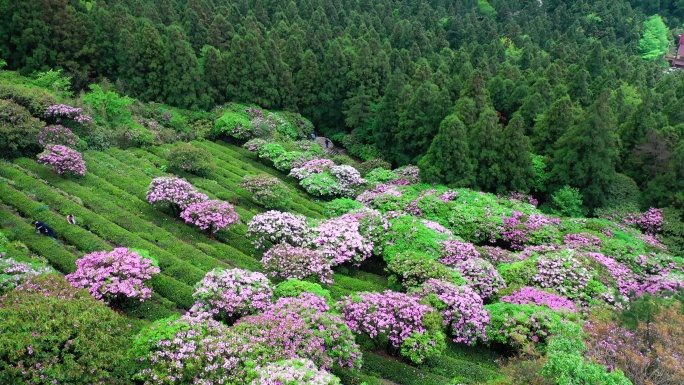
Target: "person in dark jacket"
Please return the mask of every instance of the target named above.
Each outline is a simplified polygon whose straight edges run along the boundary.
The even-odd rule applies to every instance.
[[[35,221],[34,224],[37,233],[39,233],[48,236],[52,239],[54,240],[55,238],[55,233],[53,229],[51,227],[44,223],[40,221]]]

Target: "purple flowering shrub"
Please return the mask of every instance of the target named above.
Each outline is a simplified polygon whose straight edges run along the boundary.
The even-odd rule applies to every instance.
[[[203,279],[195,285],[195,291],[193,295],[196,301],[190,312],[201,311],[211,313],[215,319],[231,324],[241,317],[265,311],[270,307],[272,298],[272,289],[269,281],[265,274],[238,269],[223,270],[219,269],[213,269],[207,273]]]
[[[414,184],[420,183],[421,180],[419,175],[421,170],[416,166],[411,165],[407,165],[393,170],[397,177],[397,181],[400,182],[399,184]],[[401,182],[406,182],[402,183]]]
[[[568,248],[577,249],[587,251],[596,251],[600,250],[601,246],[601,239],[593,234],[585,233],[573,234],[575,233],[570,233],[565,235],[564,240],[564,245]]]
[[[82,124],[86,124],[92,122],[92,117],[89,116],[83,113],[83,110],[84,109],[63,104],[59,104],[55,105],[51,105],[46,108],[45,115],[46,118],[51,119],[59,123],[64,119],[71,120],[77,123]]]
[[[278,244],[270,248],[264,255],[261,261],[265,270],[269,276],[285,279],[304,279],[309,278],[317,280],[325,284],[331,284],[335,281],[332,278],[333,273],[331,267],[331,263],[329,259],[325,257],[321,251],[293,246],[286,244]]]
[[[94,252],[85,255],[76,261],[77,270],[73,273],[69,274],[65,277],[72,286],[88,289],[91,294],[97,299],[112,304],[118,304],[128,299],[137,299],[143,301],[151,297],[153,290],[145,285],[154,275],[161,272],[152,260],[143,257],[137,252],[124,247],[119,247],[109,252],[105,251]]]
[[[384,184],[379,184],[372,189],[364,191],[356,197],[356,200],[371,208],[376,208],[383,211],[390,211],[386,209],[389,205],[393,209],[403,209],[399,204],[400,199],[397,198],[403,198],[403,194],[396,185]]]
[[[480,258],[472,258],[457,264],[456,268],[468,285],[480,295],[484,300],[497,293],[501,289],[506,287],[506,283],[494,266],[487,261]]]
[[[239,218],[232,205],[226,202],[215,200],[209,200],[202,202],[194,203],[188,206],[181,212],[180,216],[186,223],[190,223],[197,226],[202,230],[206,230],[210,233],[215,233],[224,228],[228,228],[233,224],[238,222]]]
[[[338,165],[330,166],[329,171],[332,176],[336,179],[338,183],[346,189],[352,189],[357,186],[366,183],[366,180],[362,178],[360,173],[357,169],[352,166],[348,165]]]
[[[573,312],[577,310],[574,303],[566,298],[532,287],[527,286],[521,288],[510,295],[501,297],[500,300],[502,302],[516,304],[531,304],[539,306],[546,306],[554,310],[563,310]]]
[[[257,369],[256,373],[258,377],[251,382],[251,385],[301,385],[305,384],[310,385],[340,385],[341,383],[337,377],[325,371],[319,370],[313,362],[307,359],[291,359],[276,362],[268,363],[264,366]]]
[[[280,243],[287,243],[294,246],[303,247],[312,243],[313,231],[309,225],[308,220],[305,216],[280,211],[272,210],[264,213],[255,215],[248,224],[248,229],[247,236],[253,239],[252,243],[256,249],[266,249],[272,245]]]
[[[537,274],[532,278],[532,282],[537,286],[543,288],[551,289],[568,298],[573,299],[587,299],[584,294],[592,277],[592,275],[579,259],[575,257],[573,252],[569,250],[562,250],[561,252],[540,256],[537,260],[536,266],[537,270]]]
[[[256,203],[268,209],[279,208],[285,208],[292,199],[290,189],[280,180],[267,174],[260,174],[256,175],[248,175],[244,177],[240,186],[252,194],[252,200]]]
[[[555,239],[559,232],[560,219],[556,218],[550,218],[542,214],[528,214],[515,210],[511,216],[502,218],[504,224],[501,233],[501,239],[509,243],[512,250],[521,250],[527,245],[538,245],[547,243]]]
[[[463,284],[463,280],[456,271],[436,261],[423,253],[409,250],[398,254],[391,259],[387,264],[386,271],[390,274],[389,283],[400,287],[406,289],[417,287],[429,280],[436,279]]]
[[[422,219],[421,222],[428,228],[437,232],[441,234],[445,234],[451,236],[453,236],[453,232],[438,222],[426,219]]]
[[[300,184],[309,194],[320,197],[349,197],[353,195],[353,190],[341,184],[328,172],[324,172],[320,173],[315,173],[308,176],[301,180]]]
[[[289,172],[291,169],[301,167],[306,163],[314,158],[314,154],[309,152],[295,151],[287,151],[274,158],[270,159],[273,161],[273,166],[277,169],[284,172]]]
[[[351,214],[346,214],[340,217],[327,220],[321,223],[312,230],[316,233],[314,244],[330,262],[334,266],[349,262],[358,265],[363,261],[371,256],[374,245],[372,241],[360,233],[361,225],[358,216]]]
[[[32,277],[40,275],[53,273],[54,271],[51,267],[43,265],[39,263],[20,262],[12,258],[5,258],[4,253],[0,252],[0,295],[14,288],[24,281]]]
[[[81,176],[85,175],[86,169],[86,164],[81,153],[68,147],[61,145],[48,145],[42,153],[38,155],[38,162],[51,168],[60,175],[65,174],[69,174]]]
[[[196,191],[192,185],[183,179],[175,177],[159,177],[152,180],[146,195],[149,203],[156,205],[169,206],[172,210],[174,216],[179,216],[182,211],[192,204],[206,201],[209,199],[206,195]]]
[[[440,253],[439,262],[443,263],[448,266],[455,266],[459,263],[472,258],[479,258],[480,254],[472,243],[462,241],[455,239],[443,242],[443,248]]]
[[[38,132],[38,141],[41,146],[46,147],[49,145],[60,145],[68,147],[74,147],[79,140],[79,137],[68,128],[61,125],[56,125],[52,126],[46,126]]]
[[[663,219],[663,213],[662,209],[654,208],[650,208],[650,209],[638,216],[634,221],[637,227],[645,233],[650,235],[654,235],[662,231]]]
[[[244,145],[243,143],[242,147],[250,151],[254,151],[258,153],[264,146],[267,142],[266,140],[259,138],[255,138],[248,140]]]
[[[0,317],[3,335],[0,339],[0,381],[4,384],[69,384],[128,383],[134,369],[126,354],[130,346],[131,328],[126,319],[95,299],[85,290],[70,286],[63,277],[53,274],[31,277],[15,289],[0,296]]]
[[[562,321],[561,315],[546,307],[530,305],[521,305],[501,302],[484,306],[490,316],[490,323],[487,327],[487,336],[489,341],[503,344],[522,351],[531,351],[537,346],[546,344],[556,328]]]
[[[514,262],[520,260],[519,254],[514,253],[508,250],[496,247],[490,246],[481,246],[480,249],[480,256],[484,259],[489,261],[495,265],[502,263],[509,263]]]
[[[482,299],[474,290],[467,286],[459,286],[443,280],[430,279],[425,282],[417,293],[420,298],[427,299],[431,306],[439,310],[444,322],[454,342],[472,345],[479,341],[487,341],[486,327],[489,323],[489,314],[485,311]]]
[[[292,168],[289,175],[299,180],[302,180],[311,175],[324,172],[336,164],[332,160],[325,158],[316,158],[318,159],[313,159],[305,163],[299,167]]]

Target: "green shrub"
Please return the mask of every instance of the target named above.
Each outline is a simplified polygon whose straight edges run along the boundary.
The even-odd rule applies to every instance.
[[[490,342],[496,342],[510,347],[517,350],[529,352],[539,347],[543,350],[548,340],[554,331],[562,321],[561,316],[549,308],[540,306],[503,303],[484,305],[490,316],[490,323],[487,327],[487,336]]]
[[[466,284],[459,273],[425,254],[417,251],[410,250],[396,255],[389,261],[386,269],[390,275],[389,281],[390,285],[395,285],[406,290],[419,286],[426,281],[431,278],[443,280],[459,285]]]
[[[276,299],[284,297],[297,297],[302,293],[312,293],[325,298],[330,301],[331,297],[330,291],[323,289],[320,284],[294,279],[290,279],[277,284],[274,290],[274,296]]]
[[[369,374],[403,385],[442,385],[451,383],[451,379],[434,374],[427,371],[386,358],[370,352],[364,352],[364,364],[362,368],[363,372]]]
[[[101,86],[94,84],[89,86],[91,92],[84,94],[83,101],[96,124],[112,128],[122,125],[126,126],[133,123],[131,112],[129,108],[133,100],[127,96],[120,97],[116,92],[109,90],[105,91]]]
[[[205,176],[211,173],[214,167],[212,157],[210,153],[204,149],[195,147],[188,143],[181,143],[171,149],[168,157],[170,170],[178,172],[186,172],[201,176]]]
[[[380,168],[376,168],[365,174],[365,179],[370,183],[387,183],[398,179],[398,175],[392,171],[388,169]]]
[[[0,149],[1,157],[10,159],[22,156],[27,156],[32,157],[41,151],[41,147],[38,142],[38,133],[45,125],[39,120],[31,116],[31,113],[24,107],[12,101],[0,99]]]
[[[25,85],[10,83],[4,81],[0,81],[0,100],[9,100],[26,108],[32,116],[38,118],[43,116],[48,106],[53,105],[58,103],[57,99],[50,93],[37,87],[32,87]]]
[[[330,218],[337,217],[347,213],[353,210],[363,208],[363,203],[347,198],[338,198],[326,203],[325,204],[325,215]]]
[[[552,194],[551,199],[555,210],[557,210],[560,215],[575,218],[584,216],[585,212],[583,205],[582,197],[578,189],[565,185],[564,187]]]
[[[222,116],[215,120],[214,125],[213,134],[218,137],[225,136],[230,136],[239,139],[248,139],[254,136],[254,131],[251,125],[251,121],[245,112],[239,112],[230,111],[223,114]]]
[[[0,317],[3,321],[3,337],[0,341],[0,382],[9,384],[52,383],[91,384],[100,382],[115,383],[127,383],[133,372],[133,363],[126,354],[130,344],[131,329],[126,319],[115,313],[100,302],[91,297],[87,290],[72,288],[63,278],[52,275],[37,277],[0,298]]]
[[[371,171],[375,169],[380,169],[391,170],[391,163],[379,158],[375,158],[362,162],[357,168],[364,177]]]
[[[617,208],[625,206],[634,206],[638,207],[641,199],[641,193],[637,184],[633,179],[626,175],[618,173],[616,173],[609,184],[606,193],[606,202],[604,207],[609,208]]]
[[[512,287],[517,287],[526,286],[530,283],[532,278],[537,274],[536,259],[532,258],[525,259],[527,260],[510,263],[503,263],[498,265],[497,269],[502,278],[506,281],[507,286]]]

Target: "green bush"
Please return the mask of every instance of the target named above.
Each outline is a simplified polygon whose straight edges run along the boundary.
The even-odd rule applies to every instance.
[[[326,203],[325,204],[325,215],[330,218],[337,217],[347,213],[353,210],[363,208],[363,203],[347,198],[338,198]]]
[[[398,179],[398,175],[392,171],[388,169],[380,168],[376,168],[365,174],[365,179],[370,183],[387,183]]]
[[[32,114],[24,107],[12,101],[0,99],[0,149],[1,157],[10,159],[22,156],[27,156],[32,157],[39,153],[42,149],[38,142],[38,131],[46,125],[30,115]]]
[[[548,340],[554,331],[562,321],[561,315],[546,307],[531,305],[523,305],[503,303],[484,305],[490,316],[490,323],[487,327],[487,335],[489,342],[496,342],[527,353],[539,348],[543,351]]]
[[[537,274],[536,262],[536,258],[529,258],[525,260],[511,263],[502,263],[497,266],[497,269],[502,278],[506,281],[507,286],[512,287],[517,287],[526,286],[530,283],[532,278]]]
[[[375,169],[380,169],[391,170],[391,163],[379,158],[374,158],[363,162],[357,167],[361,174],[364,178],[369,172]]]
[[[112,383],[127,383],[133,373],[133,363],[126,353],[130,345],[131,329],[127,320],[90,296],[87,290],[73,288],[63,278],[51,275],[34,278],[19,288],[0,297],[0,317],[3,321],[3,337],[0,341],[0,382],[9,384],[50,383],[89,384],[101,382]]]
[[[364,364],[362,368],[362,372],[404,385],[442,385],[451,383],[451,379],[439,375],[433,374],[427,371],[386,358],[370,352],[364,352]]]
[[[168,157],[170,170],[178,172],[186,172],[201,176],[205,176],[211,173],[214,167],[212,158],[210,153],[203,149],[195,147],[188,143],[181,143],[172,148]]]
[[[43,116],[48,106],[53,105],[58,103],[57,99],[50,93],[37,87],[32,87],[25,85],[10,83],[4,81],[0,81],[0,100],[9,100],[26,108],[32,116],[38,118]]]
[[[330,291],[323,289],[320,284],[294,279],[290,279],[277,284],[274,290],[274,296],[276,299],[286,297],[297,297],[302,293],[312,293],[330,300],[331,298]]]
[[[551,197],[554,209],[558,211],[559,215],[576,218],[584,216],[585,212],[583,205],[582,197],[578,189],[567,185],[554,193]]]
[[[89,113],[93,118],[93,121],[99,125],[111,128],[118,126],[126,126],[133,123],[131,112],[129,108],[133,100],[127,96],[120,97],[116,92],[109,90],[105,91],[101,86],[94,84],[89,86],[91,92],[84,94],[83,101],[86,106]]]
[[[421,252],[409,250],[395,255],[388,263],[386,270],[390,274],[389,281],[390,285],[408,290],[419,286],[426,281],[431,278],[443,280],[459,285],[466,284],[458,272],[437,261],[433,258]]]
[[[246,113],[230,111],[223,114],[222,116],[215,120],[214,125],[213,134],[218,137],[225,136],[231,136],[240,139],[248,139],[254,136],[254,131],[251,125],[251,122]]]

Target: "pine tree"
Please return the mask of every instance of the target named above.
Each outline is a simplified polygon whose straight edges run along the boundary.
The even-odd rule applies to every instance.
[[[421,158],[418,164],[421,170],[421,178],[427,182],[436,182],[446,184],[452,186],[469,186],[474,179],[473,174],[472,163],[470,159],[470,153],[468,145],[466,127],[456,114],[450,114],[441,123],[438,133],[434,138],[425,156]]]
[[[506,191],[528,192],[531,186],[534,176],[534,172],[532,162],[530,155],[530,142],[528,137],[524,135],[525,129],[525,125],[523,119],[519,114],[515,114],[510,121],[504,131],[503,140],[503,145],[501,151],[501,167],[505,180]]]
[[[469,141],[471,153],[471,157],[474,161],[474,170],[476,177],[476,185],[480,188],[486,191],[496,191],[505,189],[503,183],[505,180],[501,164],[502,130],[497,113],[492,108],[487,108],[480,115],[476,123],[470,129],[469,136]]]

